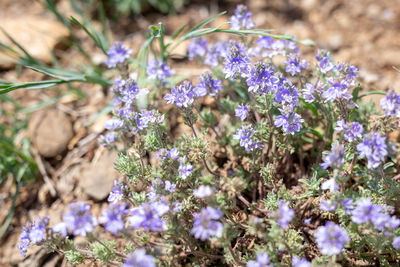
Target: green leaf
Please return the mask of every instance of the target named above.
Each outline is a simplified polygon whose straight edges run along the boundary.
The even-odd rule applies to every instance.
[[[300,101],[309,109],[311,110],[314,115],[314,116],[318,117],[318,111],[316,107],[311,103],[307,103],[304,99],[305,98],[299,97]]]
[[[373,91],[367,92],[359,96],[358,99],[360,99],[367,96],[372,95],[386,95],[386,92],[379,90],[375,90]]]
[[[72,15],[70,18],[70,21],[82,28],[91,38],[96,44],[103,52],[106,56],[107,54],[107,50],[105,42],[98,32],[94,30],[91,32],[86,26],[81,23],[75,18]]]

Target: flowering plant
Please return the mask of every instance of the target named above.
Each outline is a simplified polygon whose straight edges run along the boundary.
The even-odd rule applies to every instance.
[[[107,132],[99,138],[100,144],[120,151],[115,167],[121,174],[108,198],[109,205],[97,219],[90,211],[90,205],[78,202],[70,204],[70,211],[62,215],[62,221],[50,227],[49,218],[40,219],[23,227],[19,248],[23,256],[30,245],[41,245],[64,254],[71,263],[81,263],[88,259],[96,259],[103,263],[127,266],[178,266],[186,264],[216,266],[307,266],[337,262],[348,266],[360,260],[373,264],[392,265],[400,257],[399,187],[396,156],[398,144],[388,140],[386,135],[398,127],[400,95],[392,91],[380,101],[384,114],[376,118],[376,111],[361,101],[368,93],[360,94],[361,87],[357,82],[357,68],[349,64],[335,62],[328,51],[320,50],[313,61],[301,58],[298,41],[288,36],[272,35],[263,30],[255,30],[251,14],[245,6],[238,6],[230,21],[231,29],[204,28],[214,17],[196,26],[183,35],[181,28],[169,43],[164,43],[164,25],[151,27],[152,34],[129,66],[127,60],[133,52],[121,43],[114,44],[108,51],[107,67],[119,67],[120,73],[110,90],[114,95],[113,118],[106,122]],[[193,38],[188,49],[188,58],[210,67],[209,71],[178,82],[169,63],[174,48],[182,42]],[[240,38],[210,44],[203,36],[215,32],[236,33]],[[82,248],[72,242],[77,235],[90,239],[90,246]],[[176,134],[180,120],[186,125],[186,133]],[[154,40],[159,41],[159,52],[151,48]],[[114,238],[104,239],[103,232],[110,232]],[[139,183],[146,185],[145,190],[137,191]]]

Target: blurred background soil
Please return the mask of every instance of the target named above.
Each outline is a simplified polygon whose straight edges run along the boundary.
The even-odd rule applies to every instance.
[[[33,146],[33,153],[40,170],[36,182],[24,184],[16,200],[15,214],[6,232],[0,240],[0,266],[66,266],[65,260],[57,254],[48,254],[42,249],[35,247],[30,249],[26,259],[22,259],[16,247],[22,225],[39,215],[54,218],[53,223],[60,219],[70,202],[80,200],[93,204],[93,214],[99,215],[105,204],[105,200],[118,174],[112,169],[116,153],[98,146],[96,139],[104,129],[103,125],[108,115],[100,116],[93,125],[86,126],[112,99],[100,85],[76,84],[86,97],[80,98],[73,94],[66,94],[67,86],[44,90],[19,90],[8,94],[26,108],[45,101],[58,100],[28,115],[22,114],[17,115],[29,120],[27,129],[18,134],[29,139]],[[113,34],[111,40],[116,41],[121,40],[137,52],[144,41],[148,26],[163,21],[169,35],[186,23],[193,25],[219,12],[227,10],[227,14],[216,21],[215,25],[228,20],[239,2],[248,5],[258,28],[273,29],[275,34],[290,34],[299,39],[313,39],[316,47],[300,47],[307,58],[314,57],[318,47],[331,50],[336,61],[351,63],[359,68],[359,80],[364,90],[400,90],[400,75],[392,66],[400,67],[400,0],[297,0],[203,1],[190,1],[179,9],[176,14],[167,16],[148,8],[142,13],[123,17],[109,24]],[[68,37],[68,32],[63,25],[57,22],[51,13],[45,10],[40,1],[22,0],[1,0],[0,5],[0,26],[37,58],[50,65],[53,55],[63,68],[72,70],[85,60],[82,55],[66,47],[60,40]],[[44,79],[43,75],[21,68],[13,63],[0,61],[0,79],[12,82],[37,81]],[[7,179],[0,186],[0,223],[4,224],[12,204],[12,197],[15,191],[12,179]],[[200,67],[181,59],[176,59],[169,63],[177,72],[195,76],[201,73]],[[102,62],[105,58],[84,33],[77,30],[78,35],[82,38],[84,46],[92,52],[91,56],[95,62]],[[67,0],[61,0],[56,3],[65,16],[75,15]],[[9,117],[1,115],[0,123],[12,123]],[[185,43],[175,52],[183,54],[187,51]],[[0,31],[0,41],[7,42],[7,38]],[[380,97],[365,98],[378,103]],[[2,109],[13,108],[2,101]],[[0,58],[6,57],[0,53]]]

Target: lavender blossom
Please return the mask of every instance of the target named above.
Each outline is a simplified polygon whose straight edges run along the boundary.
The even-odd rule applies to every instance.
[[[114,234],[115,235],[120,231],[124,229],[124,224],[123,215],[128,213],[127,204],[128,203],[123,203],[121,204],[113,204],[109,205],[106,209],[102,211],[102,215],[99,218],[99,222],[105,224],[105,230]]]
[[[153,80],[158,80],[161,84],[165,84],[166,83],[166,79],[174,74],[174,71],[170,69],[170,68],[165,62],[161,62],[157,60],[153,60],[148,63],[146,72],[148,77]]]
[[[139,249],[136,249],[134,253],[132,253],[128,254],[124,263],[121,267],[156,267],[156,265],[154,261],[156,259],[152,256],[146,254],[146,250],[143,248]]]
[[[134,133],[138,133],[138,132],[147,128],[151,125],[161,124],[164,120],[164,115],[160,115],[158,112],[150,110],[144,110],[144,109],[140,111],[141,112],[135,114],[135,117],[136,127],[133,131]]]
[[[265,253],[260,253],[256,255],[256,259],[255,261],[253,260],[247,262],[246,267],[273,267],[273,264],[270,264],[269,256],[267,252],[263,252]]]
[[[303,96],[304,100],[308,103],[311,103],[315,101],[315,97],[314,95],[316,91],[314,85],[310,83],[306,83],[304,90],[303,88],[302,91]]]
[[[281,127],[285,134],[290,134],[294,135],[295,132],[299,132],[302,127],[302,122],[304,122],[304,121],[299,114],[295,113],[292,113],[288,114],[284,114],[276,117],[275,116],[274,123],[276,127]]]
[[[214,68],[221,62],[224,56],[226,48],[226,44],[223,42],[218,42],[213,45],[209,45],[208,48],[204,61],[204,64],[208,65]]]
[[[396,94],[395,92],[389,92],[386,96],[386,97],[381,99],[380,102],[380,104],[385,116],[391,116],[395,117],[400,118],[400,94]]]
[[[248,114],[248,109],[247,107],[243,105],[239,105],[235,110],[235,116],[240,117],[241,121],[244,121],[246,118]]]
[[[186,108],[194,102],[194,99],[196,95],[193,89],[192,83],[187,81],[182,82],[179,86],[175,86],[171,91],[171,93],[164,96],[164,99],[168,101],[167,102],[168,104],[175,103],[177,107],[182,108],[182,107]]]
[[[342,206],[344,210],[347,213],[345,214],[351,215],[352,212],[354,208],[353,203],[354,200],[352,198],[348,198],[342,201]]]
[[[311,263],[305,258],[300,258],[296,256],[295,255],[292,259],[292,263],[293,267],[311,267]]]
[[[221,222],[216,221],[221,218],[222,214],[220,210],[212,207],[208,207],[201,209],[200,213],[194,213],[194,224],[191,232],[197,239],[204,240],[208,239],[212,237],[222,237],[223,226]]]
[[[22,232],[20,236],[19,242],[17,245],[18,250],[19,248],[20,253],[23,258],[26,256],[27,250],[31,244],[37,244],[41,242],[45,239],[47,224],[48,226],[49,218],[47,217],[41,218],[43,219],[37,218],[35,222],[36,223],[28,223],[24,226],[23,227]]]
[[[249,85],[248,91],[260,94],[267,93],[273,89],[279,82],[279,78],[275,75],[273,65],[266,65],[262,62],[258,62],[251,68],[249,72],[246,76],[246,80],[248,87]]]
[[[345,99],[343,100],[348,100],[352,98],[352,96],[349,92],[348,90],[349,88],[349,84],[345,83],[347,82],[343,80],[336,80],[329,78],[328,80],[327,89],[322,93],[322,97],[326,100],[323,102],[333,102],[336,100]]]
[[[133,209],[130,217],[127,218],[131,226],[135,229],[142,228],[146,230],[150,229],[152,231],[163,231],[166,227],[166,222],[160,217],[169,211],[169,206],[163,201],[158,202],[144,203],[138,207]]]
[[[279,216],[278,223],[281,228],[286,229],[289,225],[292,220],[295,213],[294,210],[289,208],[289,201],[284,202],[280,200],[279,203]]]
[[[362,134],[364,130],[363,126],[361,125],[357,122],[353,122],[350,128],[345,131],[344,135],[344,139],[349,142],[355,141],[363,136],[362,135]]]
[[[111,47],[107,52],[108,58],[105,62],[107,64],[108,68],[112,68],[116,67],[117,64],[122,63],[128,58],[132,52],[132,50],[127,47],[121,42],[117,43],[114,43]]]
[[[345,245],[350,239],[345,230],[338,225],[330,221],[328,221],[325,226],[318,227],[317,232],[313,235],[316,239],[318,247],[321,252],[321,254],[329,256],[336,255],[341,253]]]
[[[344,159],[344,147],[340,144],[336,142],[332,146],[331,152],[328,154],[323,156],[323,163],[321,163],[321,167],[325,169],[329,167],[339,169],[342,167]]]
[[[108,146],[114,143],[116,139],[116,133],[114,132],[108,132],[104,135],[100,135],[98,139],[97,139],[99,143],[103,146]]]
[[[356,146],[357,150],[360,154],[360,158],[367,158],[368,161],[367,168],[371,169],[372,168],[377,168],[381,164],[388,153],[387,150],[387,146],[385,142],[387,137],[381,137],[379,133],[373,131],[368,134],[364,135],[364,140]]]
[[[303,60],[300,61],[299,57],[295,56],[288,56],[288,61],[285,62],[286,66],[285,72],[292,74],[290,75],[295,77],[296,73],[301,73],[302,70],[306,69],[307,65],[307,61]]]
[[[319,206],[322,211],[331,212],[335,211],[336,210],[337,202],[328,200],[321,200],[320,202],[320,206]]]
[[[114,185],[112,188],[112,190],[109,195],[107,200],[112,203],[116,203],[122,200],[124,196],[124,191],[127,191],[128,189],[129,188],[125,185],[120,184],[118,180],[114,180]]]
[[[192,60],[197,57],[202,58],[204,57],[207,51],[207,41],[204,39],[200,37],[201,38],[194,38],[190,44],[188,46],[188,51],[187,49],[189,61],[190,60]]]
[[[395,237],[393,240],[392,244],[395,249],[398,250],[400,249],[400,237]]]
[[[229,49],[224,56],[225,61],[225,65],[223,71],[226,79],[228,78],[235,79],[244,76],[248,73],[249,69],[250,60],[247,54],[245,46],[242,45],[237,42],[231,41]]]
[[[252,13],[248,11],[247,6],[243,5],[238,5],[235,10],[235,14],[230,19],[230,21],[231,29],[235,30],[248,29],[253,29],[254,27],[254,22],[251,17]]]
[[[317,56],[316,54],[316,59],[320,62],[319,65],[321,73],[325,74],[329,72],[330,71],[334,70],[335,66],[331,57],[327,51],[325,50],[319,50]]]
[[[206,198],[212,195],[213,193],[213,188],[207,185],[200,185],[198,189],[194,190],[193,195],[198,198]]]
[[[335,192],[339,190],[339,186],[336,182],[335,178],[330,178],[332,179],[329,179],[322,183],[321,188],[323,190],[329,190],[331,192]]]
[[[69,205],[70,212],[64,214],[62,218],[66,225],[69,231],[75,236],[80,235],[84,237],[89,233],[93,231],[95,225],[97,225],[97,221],[95,217],[89,212],[90,208],[90,205],[79,202],[74,202]]]
[[[180,159],[179,172],[179,176],[184,180],[189,177],[194,168],[193,167],[190,163],[185,163],[186,161],[186,155],[181,161]]]
[[[373,220],[371,219],[376,215],[377,211],[376,206],[373,205],[370,198],[362,198],[356,202],[356,206],[352,212],[352,219],[353,223],[362,224],[366,223]]]
[[[254,150],[258,148],[262,148],[264,146],[260,143],[255,141],[253,137],[256,132],[250,125],[242,125],[242,128],[237,130],[237,131],[234,136],[233,134],[233,139],[240,140],[240,146],[245,148],[246,151],[249,152]]]
[[[201,74],[199,85],[195,86],[195,91],[197,96],[200,97],[205,96],[209,91],[210,96],[214,97],[215,96],[222,90],[222,84],[221,80],[215,79],[213,79],[212,74],[213,73],[208,72]]]
[[[345,131],[343,130],[347,129],[347,127],[346,122],[342,119],[341,119],[336,122],[335,131],[338,132]]]

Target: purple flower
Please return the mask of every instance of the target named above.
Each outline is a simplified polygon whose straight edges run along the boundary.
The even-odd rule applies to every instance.
[[[270,264],[269,256],[267,252],[263,252],[265,253],[260,253],[256,255],[256,261],[252,260],[248,262],[247,261],[246,267],[273,267],[273,264]]]
[[[352,211],[354,208],[353,204],[353,200],[352,198],[348,198],[342,201],[342,206],[345,212],[349,215],[351,215]]]
[[[117,129],[122,128],[124,123],[121,119],[117,118],[113,118],[108,120],[107,120],[104,125],[105,129],[109,130],[113,130]]]
[[[295,132],[299,132],[302,127],[302,122],[304,122],[304,121],[299,114],[293,112],[289,114],[285,114],[275,117],[274,122],[275,126],[278,127],[282,127],[282,129],[285,133],[286,134],[292,134],[292,136]],[[281,112],[283,111],[282,109]]]
[[[381,163],[384,159],[388,152],[387,153],[386,137],[381,137],[379,133],[374,133],[376,132],[372,131],[368,134],[364,135],[364,140],[356,146],[357,150],[360,154],[360,158],[367,158],[368,161],[367,168],[371,169],[372,168],[377,168]]]
[[[60,234],[61,237],[65,238],[68,234],[68,227],[66,223],[64,222],[60,222],[56,224],[52,229],[53,232],[56,233]]]
[[[192,83],[187,81],[182,82],[179,86],[175,86],[171,91],[171,94],[167,94],[164,98],[167,102],[168,104],[175,103],[177,107],[182,108],[182,107],[186,108],[194,102],[194,99],[196,95],[193,88]]]
[[[303,96],[304,100],[308,103],[311,103],[315,101],[315,97],[314,95],[316,91],[314,85],[310,83],[306,83],[305,87],[307,88],[302,89]]]
[[[392,244],[395,249],[398,250],[400,247],[400,237],[395,237],[393,240]]]
[[[136,113],[134,117],[135,117],[136,127],[132,132],[137,133],[142,130],[148,128],[150,124],[154,125],[157,124],[161,124],[164,120],[164,115],[160,115],[159,113],[152,110],[146,110],[144,109],[137,113]]]
[[[321,200],[320,203],[320,209],[323,211],[332,212],[336,209],[337,203],[338,202],[327,200]]]
[[[247,107],[243,105],[239,105],[235,110],[235,116],[240,117],[241,121],[244,121],[246,118],[248,114],[248,109]]]
[[[287,114],[291,113],[298,104],[299,102],[299,96],[297,92],[296,87],[292,85],[292,83],[287,78],[283,78],[277,86],[274,101],[277,105],[281,104],[283,106],[280,110],[282,114]]]
[[[212,207],[208,207],[201,209],[200,213],[194,213],[194,224],[191,233],[198,239],[204,240],[208,239],[212,237],[222,237],[223,226],[221,222],[216,221],[221,218],[222,214],[220,210]]]
[[[115,235],[120,231],[124,229],[124,226],[123,215],[128,213],[128,209],[127,208],[128,204],[127,203],[123,203],[121,204],[113,204],[109,205],[106,209],[102,211],[102,215],[99,218],[99,222],[105,224],[105,230],[114,234]]]
[[[212,75],[210,72],[206,72],[201,75],[199,85],[195,86],[196,95],[199,97],[205,96],[209,91],[210,95],[211,96],[215,97],[218,93],[218,92],[222,90],[222,83],[221,81],[217,79],[213,79]]]
[[[266,65],[262,62],[258,62],[251,68],[249,73],[246,76],[246,80],[248,87],[249,85],[248,91],[258,93],[258,94],[267,93],[273,89],[279,82],[279,77],[275,76],[274,69],[272,65]]]
[[[395,92],[390,92],[385,96],[387,97],[383,98],[380,100],[380,104],[385,116],[392,116],[400,118],[400,94],[396,94]]]
[[[124,263],[121,267],[156,267],[156,265],[154,261],[156,259],[152,256],[146,254],[146,250],[143,248],[139,249],[136,249],[134,253],[132,253],[128,254]]]
[[[112,203],[116,203],[122,200],[124,196],[124,194],[123,192],[128,190],[128,187],[125,185],[120,184],[118,180],[114,180],[114,185],[112,188],[112,190],[109,195],[107,200]]]
[[[299,57],[295,56],[288,56],[288,61],[285,62],[286,66],[285,72],[292,74],[290,75],[295,77],[296,73],[301,73],[302,69],[306,69],[307,65],[307,61],[303,60],[300,61]]]
[[[263,146],[262,144],[253,140],[253,135],[257,132],[249,125],[242,125],[242,128],[237,130],[237,131],[234,136],[233,134],[233,139],[240,140],[240,146],[246,148],[244,149],[248,152],[258,148],[262,148]]]
[[[372,217],[375,216],[376,211],[375,207],[372,203],[370,198],[363,198],[359,200],[358,200],[356,204],[356,206],[352,212],[352,221],[358,224],[362,224],[372,220]]]
[[[200,58],[204,57],[207,51],[207,41],[204,39],[200,37],[201,38],[194,38],[192,42],[188,45],[188,51],[187,49],[189,60],[193,60],[196,57],[200,57]]]
[[[100,135],[98,139],[98,141],[101,145],[106,146],[108,146],[114,143],[116,139],[116,133],[114,132],[108,132],[104,135]]]
[[[296,256],[295,255],[292,259],[292,263],[293,267],[311,267],[311,263],[305,258],[300,258]]]
[[[225,65],[223,71],[226,79],[228,78],[235,79],[244,76],[248,73],[249,69],[250,60],[247,54],[245,47],[237,42],[231,41],[229,49],[224,56],[225,61]]]
[[[213,191],[212,187],[211,187],[207,185],[200,185],[198,189],[194,190],[193,195],[198,198],[206,198],[212,195]]]
[[[325,161],[319,165],[325,169],[329,168],[328,167],[340,169],[343,164],[344,156],[344,147],[340,144],[336,142],[332,146],[331,152],[328,154],[323,156],[323,161]]]
[[[122,63],[129,57],[132,52],[132,50],[127,47],[121,42],[117,43],[114,43],[111,47],[107,52],[108,58],[105,62],[107,64],[108,68],[115,68],[118,63]]]
[[[344,135],[344,139],[349,142],[355,141],[363,136],[362,135],[362,134],[364,130],[363,126],[361,125],[357,122],[353,122],[350,128],[345,131]]]
[[[278,224],[279,224],[281,228],[286,229],[289,225],[292,220],[295,213],[293,209],[289,208],[289,201],[284,202],[280,200],[279,203],[279,215]]]
[[[30,244],[37,244],[41,242],[45,239],[47,224],[48,226],[49,218],[47,217],[42,218],[44,219],[37,218],[39,219],[36,219],[35,223],[28,223],[22,228],[22,232],[20,236],[19,243],[17,244],[17,248],[18,248],[22,257],[25,257]]]
[[[339,186],[336,182],[335,178],[330,178],[332,179],[329,179],[322,183],[321,188],[323,190],[329,190],[331,192],[335,192],[339,190]]]
[[[352,98],[351,94],[348,91],[349,88],[349,84],[345,81],[344,80],[340,80],[328,79],[327,89],[322,93],[322,97],[326,100],[323,102],[333,102],[340,99],[348,100]]]
[[[243,5],[238,5],[235,10],[235,12],[234,16],[231,16],[230,21],[231,29],[235,30],[248,29],[253,29],[254,27],[254,22],[251,17],[252,13],[248,11],[247,6]]]
[[[186,159],[186,155],[182,160],[180,160],[179,172],[179,176],[183,179],[185,180],[188,176],[189,177],[194,168],[193,167],[190,163],[185,164]]]
[[[316,54],[316,59],[321,62],[319,64],[321,73],[325,74],[332,70],[334,70],[335,66],[332,59],[329,54],[326,50],[319,50],[317,56]]]
[[[206,56],[204,62],[204,64],[208,65],[214,68],[221,62],[225,53],[226,48],[226,44],[223,42],[218,42],[213,45],[209,45],[208,48]]]
[[[335,130],[336,132],[340,132],[346,129],[347,129],[347,127],[346,122],[342,119],[338,120],[336,123]]]
[[[130,217],[127,218],[130,224],[134,229],[143,228],[146,230],[150,229],[152,231],[163,231],[166,227],[166,222],[160,217],[169,211],[169,206],[163,201],[158,202],[144,203],[138,207],[133,209]]]
[[[316,239],[318,247],[322,254],[328,256],[340,254],[343,249],[345,244],[350,240],[345,230],[338,225],[330,221],[328,221],[325,226],[318,227],[317,232],[313,235]]]
[[[95,225],[97,225],[97,221],[95,217],[89,212],[90,208],[90,205],[79,202],[74,202],[69,205],[70,212],[64,214],[63,219],[69,231],[73,233],[74,236],[80,235],[85,237],[88,232],[92,232]]]
[[[170,68],[165,62],[161,62],[157,60],[153,60],[148,63],[146,72],[149,79],[156,80],[160,81],[160,83],[165,84],[166,79],[174,74],[174,71],[170,69]]]

